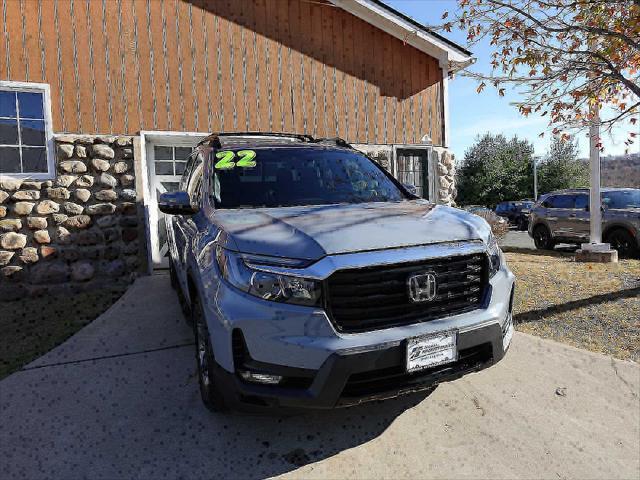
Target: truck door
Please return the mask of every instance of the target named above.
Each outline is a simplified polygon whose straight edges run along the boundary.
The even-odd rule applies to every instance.
[[[552,237],[564,237],[567,229],[567,220],[569,216],[573,211],[574,203],[573,195],[565,194],[557,194],[549,196],[545,199],[542,205],[546,210],[543,215],[551,231]]]
[[[581,193],[576,195],[574,212],[570,227],[572,231],[572,236],[582,241],[588,241],[590,236],[590,222],[589,199],[589,195],[585,193]]]
[[[555,205],[556,230],[555,235],[559,237],[570,238],[570,239],[574,238],[574,226],[576,222],[575,200],[577,196],[574,194],[564,194],[556,196],[554,207]]]

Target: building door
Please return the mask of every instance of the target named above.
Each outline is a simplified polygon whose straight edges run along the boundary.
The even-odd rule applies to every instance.
[[[429,167],[430,148],[424,148],[396,147],[395,152],[395,163],[394,170],[396,178],[402,183],[410,184],[416,187],[418,195],[423,198],[430,199],[431,195]]]
[[[176,191],[186,164],[187,159],[194,147],[206,134],[192,133],[162,132],[143,132],[141,134],[145,155],[148,178],[146,200],[148,227],[148,239],[149,261],[151,269],[168,269],[168,251],[165,214],[159,211],[157,206],[158,198],[162,193]]]

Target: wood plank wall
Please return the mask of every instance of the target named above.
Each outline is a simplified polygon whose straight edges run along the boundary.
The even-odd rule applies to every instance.
[[[54,131],[81,133],[134,133],[140,130],[212,131],[249,130],[303,132],[318,136],[339,136],[357,143],[417,143],[427,133],[436,145],[442,144],[442,72],[436,60],[344,11],[320,0],[0,0],[0,80],[43,82],[51,84]]]

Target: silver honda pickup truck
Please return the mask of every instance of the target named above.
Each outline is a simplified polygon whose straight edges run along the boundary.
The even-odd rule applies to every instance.
[[[515,280],[488,225],[481,217],[419,198],[376,163],[340,139],[315,139],[307,135],[243,134],[212,134],[200,143],[189,158],[178,191],[160,195],[159,210],[170,215],[167,222],[172,286],[176,288],[194,331],[201,398],[209,409],[261,409],[334,408],[424,390],[494,364],[504,357],[513,335],[512,310]]]

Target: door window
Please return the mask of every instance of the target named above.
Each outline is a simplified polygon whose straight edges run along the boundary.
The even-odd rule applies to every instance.
[[[200,161],[196,166],[193,173],[188,180],[188,184],[187,191],[191,199],[191,204],[201,206],[201,202],[202,188],[201,189],[203,174],[203,163]]]
[[[198,166],[202,164],[202,157],[199,151],[194,150],[188,158],[186,162],[186,166],[184,172],[180,181],[180,189],[187,192],[190,179],[193,173]]]
[[[575,204],[575,195],[568,195],[558,195],[552,196],[548,198],[544,201],[543,205],[548,208],[559,208],[570,209],[574,208]]]
[[[589,196],[585,194],[581,194],[576,196],[575,203],[575,208],[585,210],[589,205]]]
[[[602,195],[602,202],[607,208],[616,209],[640,208],[640,190],[634,189],[630,189],[628,190],[622,190],[607,192]]]

